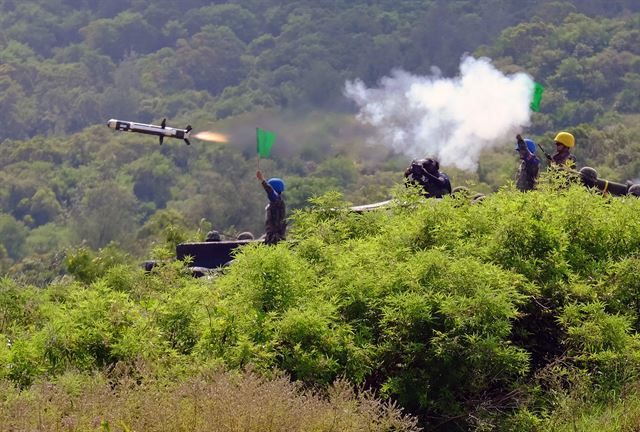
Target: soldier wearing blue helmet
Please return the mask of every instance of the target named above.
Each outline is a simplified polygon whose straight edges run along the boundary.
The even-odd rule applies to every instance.
[[[529,139],[523,139],[519,134],[515,137],[517,142],[515,150],[519,152],[521,163],[517,174],[516,187],[521,191],[527,191],[535,189],[538,180],[540,160],[535,154],[536,152],[536,146],[535,142]]]
[[[259,169],[255,175],[261,183],[269,199],[269,203],[266,207],[266,211],[265,230],[266,234],[265,239],[265,244],[275,244],[285,239],[286,231],[286,206],[282,195],[285,189],[285,185],[283,180],[278,178],[272,178],[266,181],[262,173]]]

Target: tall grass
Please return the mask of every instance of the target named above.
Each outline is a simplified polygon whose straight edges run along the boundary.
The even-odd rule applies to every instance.
[[[581,390],[571,392],[562,396],[555,401],[555,409],[539,430],[546,432],[571,432],[584,431],[613,432],[635,432],[640,430],[640,381],[628,387],[622,396],[612,398],[608,401],[594,402],[593,397]]]
[[[178,382],[167,383],[148,378],[131,379],[130,375],[116,382],[109,381],[103,373],[90,376],[69,373],[54,381],[41,381],[24,390],[19,390],[9,381],[0,381],[0,431],[123,431],[167,432],[178,431],[261,431],[417,431],[416,420],[404,415],[395,405],[379,401],[369,392],[356,392],[344,381],[338,381],[324,393],[306,390],[283,375],[268,379],[253,373],[210,372]]]

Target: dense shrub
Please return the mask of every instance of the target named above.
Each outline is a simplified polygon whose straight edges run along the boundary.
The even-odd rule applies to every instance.
[[[636,380],[640,369],[640,342],[635,334],[639,320],[638,301],[639,199],[605,197],[578,186],[544,177],[538,192],[520,193],[508,187],[474,204],[461,197],[426,201],[413,190],[397,189],[395,199],[386,209],[362,214],[347,211],[338,194],[329,194],[313,200],[311,209],[295,212],[290,240],[271,247],[260,244],[242,247],[231,264],[212,278],[191,279],[180,262],[160,264],[149,275],[116,259],[113,251],[92,257],[83,251],[72,255],[77,280],[64,278],[39,291],[5,279],[0,284],[1,333],[8,343],[0,350],[0,375],[25,388],[42,376],[56,376],[68,370],[105,371],[112,377],[141,362],[155,376],[189,376],[206,365],[224,364],[231,368],[252,368],[267,375],[281,369],[304,384],[326,387],[340,378],[375,390],[421,416],[424,426],[442,423],[446,428],[526,430],[542,423],[560,395],[569,394],[579,381],[568,376],[586,377],[580,385],[590,387],[594,400],[606,400]]]

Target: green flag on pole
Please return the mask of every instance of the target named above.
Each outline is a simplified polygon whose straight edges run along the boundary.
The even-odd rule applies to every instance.
[[[530,105],[531,110],[535,112],[539,112],[540,108],[540,102],[544,91],[544,87],[540,84],[538,83],[534,83],[534,88],[532,101]]]
[[[276,140],[276,135],[274,132],[268,131],[257,127],[257,152],[260,157],[267,158],[270,156],[271,148]]]

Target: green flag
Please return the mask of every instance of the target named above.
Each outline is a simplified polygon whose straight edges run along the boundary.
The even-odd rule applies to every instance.
[[[534,83],[533,99],[530,105],[531,110],[535,112],[539,112],[540,108],[540,102],[544,91],[544,87],[540,84],[538,83]]]
[[[257,128],[257,152],[260,157],[266,158],[270,156],[271,148],[276,140],[276,133],[259,128]]]

